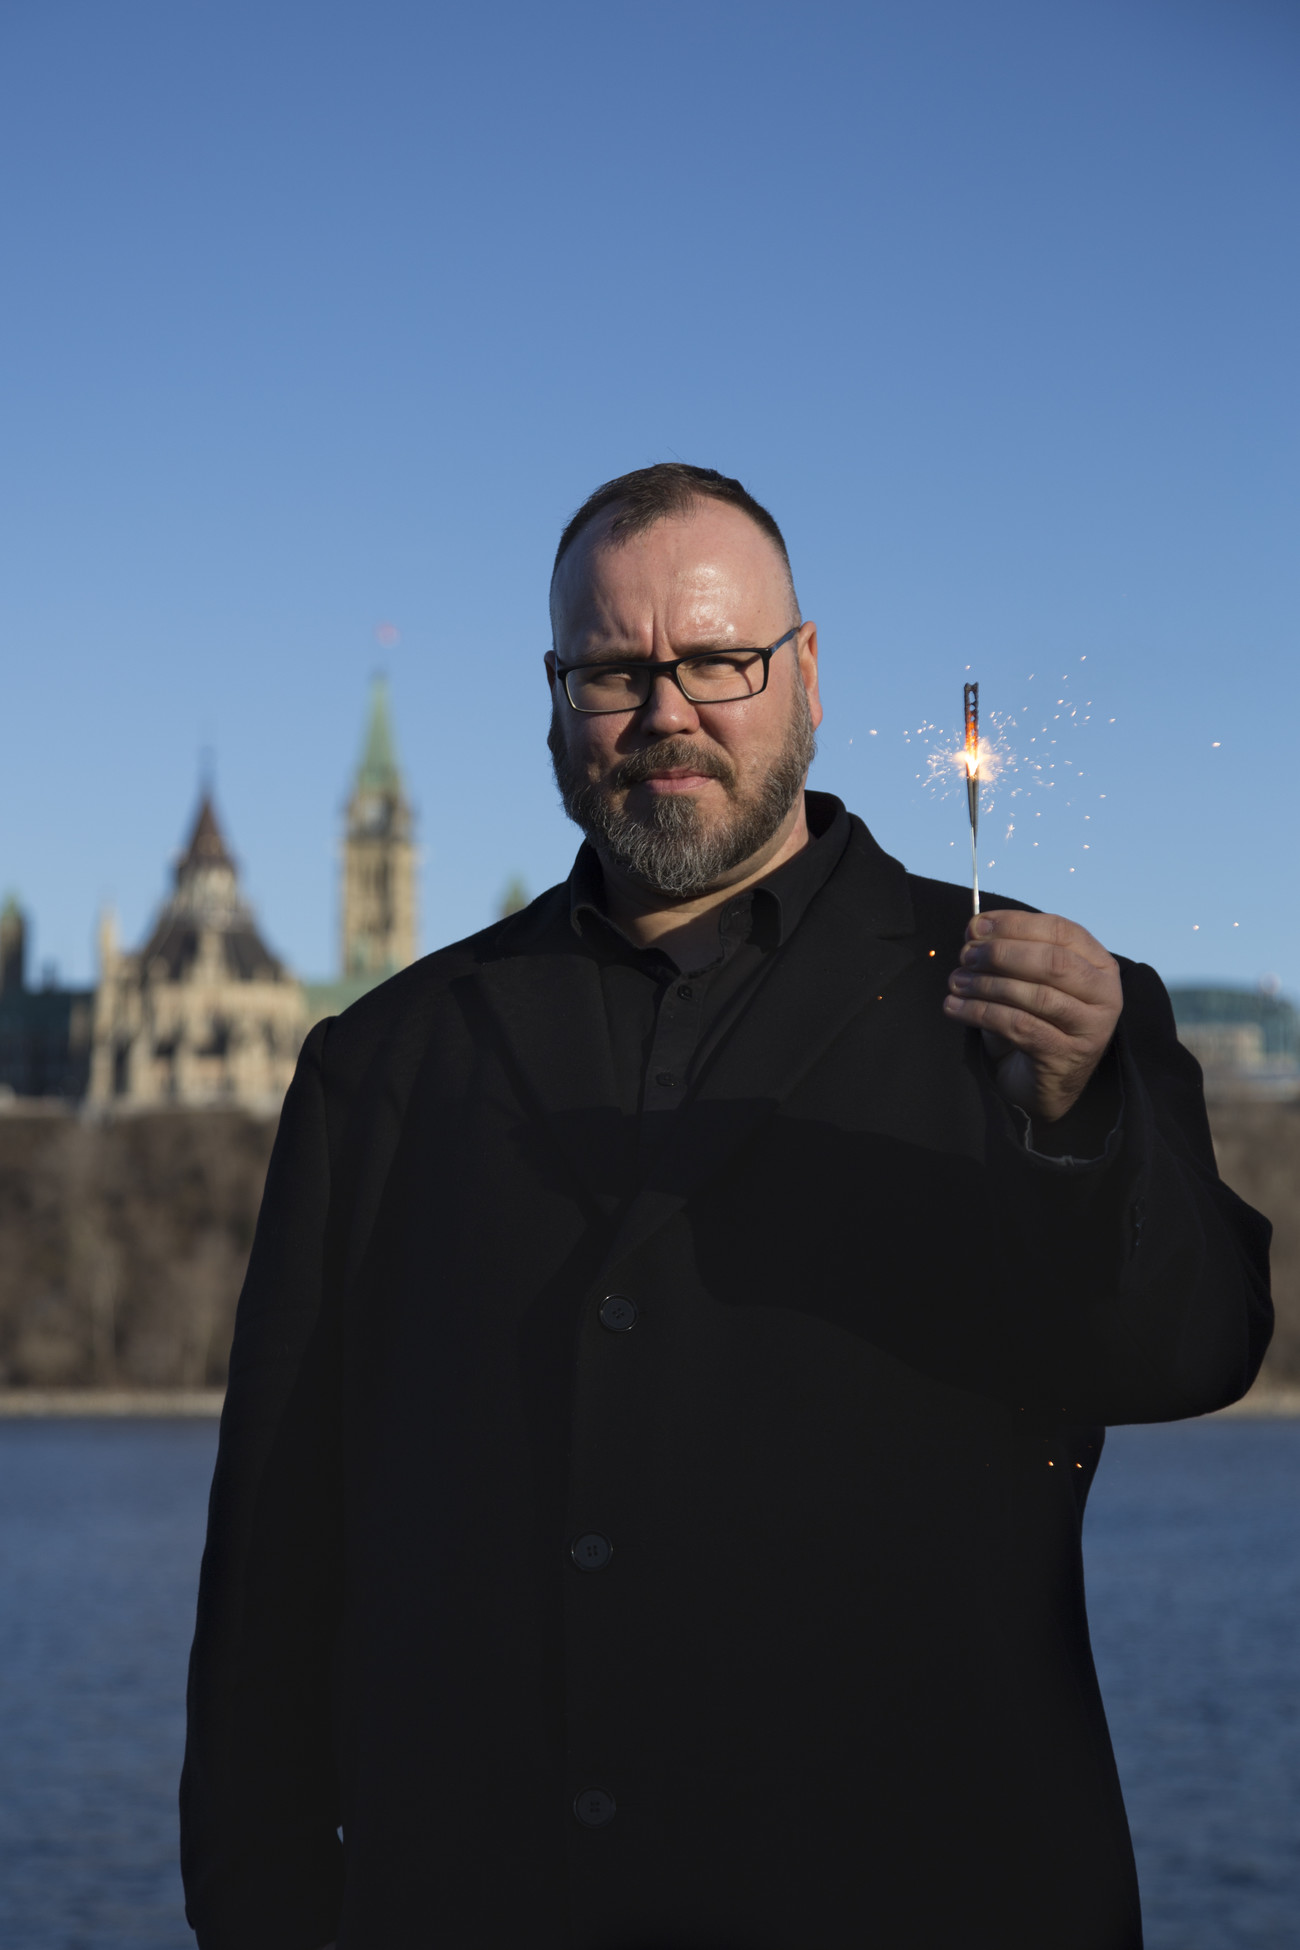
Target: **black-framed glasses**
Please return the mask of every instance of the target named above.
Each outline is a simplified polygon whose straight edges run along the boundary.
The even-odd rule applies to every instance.
[[[690,703],[713,705],[758,696],[767,688],[770,660],[776,651],[799,633],[796,625],[767,647],[701,651],[674,660],[656,661],[641,659],[625,662],[555,663],[555,675],[563,680],[570,706],[583,714],[617,713],[640,708],[648,702],[655,679],[670,677]]]

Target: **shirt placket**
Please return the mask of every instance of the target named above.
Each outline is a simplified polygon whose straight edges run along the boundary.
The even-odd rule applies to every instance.
[[[660,1000],[644,1078],[643,1109],[649,1113],[677,1107],[689,1082],[695,1053],[700,1038],[709,974],[696,975],[674,974],[666,979]]]

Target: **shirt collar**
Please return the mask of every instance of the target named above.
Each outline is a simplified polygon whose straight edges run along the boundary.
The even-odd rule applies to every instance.
[[[806,791],[805,811],[810,833],[809,844],[731,902],[720,905],[719,920],[742,906],[749,911],[751,939],[756,934],[764,945],[783,946],[800,923],[809,905],[839,863],[850,834],[849,816],[842,802],[832,794]],[[593,918],[628,941],[607,913],[602,868],[592,844],[585,841],[576,857],[568,882],[570,924],[580,937]]]

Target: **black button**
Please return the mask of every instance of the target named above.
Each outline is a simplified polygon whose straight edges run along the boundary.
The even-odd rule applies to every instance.
[[[658,1086],[667,1088],[675,1085],[676,1079],[671,1073],[661,1072],[656,1074],[654,1081]]]
[[[598,1315],[601,1325],[611,1332],[627,1332],[634,1326],[638,1317],[638,1307],[629,1297],[619,1294],[608,1294],[601,1302]]]
[[[585,1826],[594,1827],[605,1825],[614,1818],[616,1807],[615,1799],[607,1790],[600,1788],[590,1788],[579,1792],[574,1801],[574,1812],[578,1821]]]
[[[599,1533],[588,1533],[579,1537],[571,1546],[571,1557],[576,1566],[582,1571],[601,1571],[608,1565],[614,1551],[609,1539]]]
[[[677,994],[680,999],[690,999],[693,993],[692,986],[683,984],[677,988]]]

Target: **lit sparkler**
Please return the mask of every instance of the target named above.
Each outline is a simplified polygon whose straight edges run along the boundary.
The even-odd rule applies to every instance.
[[[979,732],[979,683],[967,683],[964,687],[964,747],[962,755],[967,773],[967,799],[971,834],[973,914],[978,915],[980,911],[977,840],[978,833],[981,751]]]
[[[1014,716],[991,712],[979,719],[978,684],[965,685],[963,723],[957,728],[925,722],[904,730],[905,741],[924,740],[927,769],[915,775],[930,791],[943,798],[961,782],[965,784],[972,849],[972,907],[977,915],[981,910],[978,864],[979,814],[992,812],[994,791],[1001,788],[1006,798],[1005,841],[1011,840],[1019,822],[1043,820],[1046,801],[1029,809],[1027,802],[1051,790],[1067,811],[1075,805],[1086,774],[1075,756],[1068,756],[1064,748],[1070,735],[1093,725],[1093,699],[1073,700],[1066,688],[1069,673],[1060,674],[1059,693],[1032,712],[1028,698]],[[1028,831],[1044,836],[1045,829],[1032,822]],[[996,864],[992,858],[984,860],[985,871]],[[1088,823],[1094,815],[1086,811],[1081,818]]]

